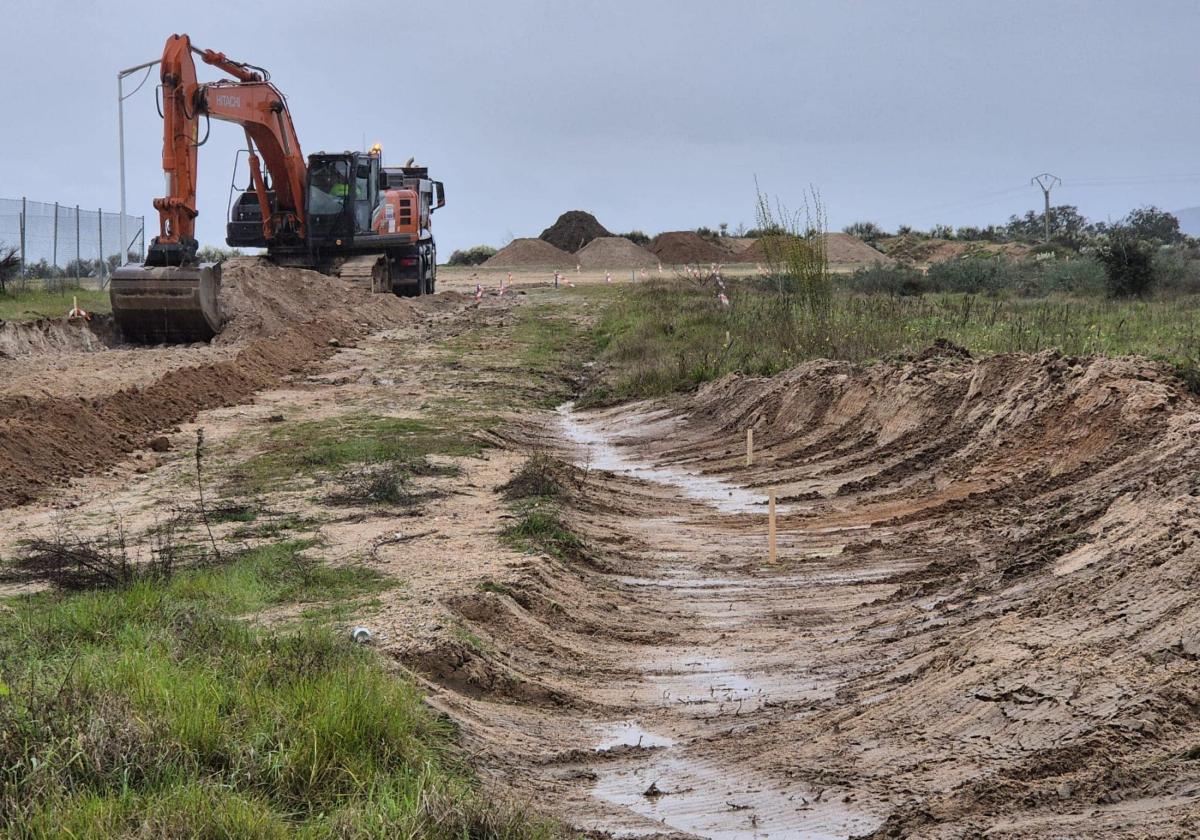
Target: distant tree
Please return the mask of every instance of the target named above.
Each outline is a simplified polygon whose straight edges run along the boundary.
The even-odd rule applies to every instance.
[[[929,237],[937,239],[954,239],[954,230],[952,226],[944,224],[936,224],[929,230]]]
[[[652,238],[640,230],[632,230],[630,232],[618,235],[630,240],[631,241],[640,246],[645,246],[649,244]]]
[[[10,279],[14,277],[19,270],[21,261],[18,248],[0,244],[0,294],[7,293]]]
[[[1157,277],[1154,261],[1154,248],[1148,243],[1134,237],[1128,228],[1117,228],[1111,232],[1103,244],[1096,249],[1096,257],[1105,269],[1107,291],[1113,297],[1144,297],[1152,291]]]
[[[861,221],[850,224],[843,228],[843,232],[859,239],[869,244],[873,245],[880,239],[888,235],[879,225],[869,221]]]
[[[220,262],[233,257],[242,256],[243,252],[236,248],[224,248],[217,246],[207,245],[198,249],[196,257],[199,262]]]
[[[496,249],[487,245],[479,245],[463,250],[454,250],[446,265],[455,266],[471,266],[480,265],[496,253]]]
[[[727,237],[729,234],[728,230],[729,226],[727,222],[723,222],[719,224],[719,235],[722,237]]]
[[[706,226],[702,226],[695,229],[695,233],[704,238],[710,240],[714,240],[720,238],[720,233]]]
[[[1122,222],[1122,226],[1136,239],[1152,241],[1162,244],[1173,244],[1183,241],[1184,237],[1180,230],[1178,217],[1154,206],[1149,206],[1132,210]]]
[[[1061,205],[1050,208],[1050,239],[1072,248],[1080,248],[1089,239],[1091,226],[1086,217],[1079,213],[1077,207],[1070,205]],[[1005,230],[1009,237],[1018,241],[1037,242],[1044,238],[1045,230],[1044,214],[1030,210],[1023,217],[1011,216]]]

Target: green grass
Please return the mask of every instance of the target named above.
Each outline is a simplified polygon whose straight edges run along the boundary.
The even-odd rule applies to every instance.
[[[559,559],[565,559],[580,556],[584,544],[564,523],[558,511],[547,498],[531,498],[516,506],[519,519],[500,533],[504,542],[517,550],[529,553],[544,552]]]
[[[265,440],[264,451],[237,465],[229,481],[238,493],[256,494],[275,489],[300,476],[339,470],[353,465],[392,462],[414,463],[430,454],[462,456],[479,454],[483,446],[459,430],[426,421],[365,414],[353,414],[330,419],[285,424],[270,432]]]
[[[108,292],[82,289],[68,289],[62,292],[49,291],[41,289],[15,290],[11,289],[7,292],[0,295],[0,321],[26,321],[46,317],[55,318],[65,316],[72,307],[73,298],[77,297],[79,306],[87,311],[95,313],[109,313],[111,308]]]
[[[598,312],[615,294],[610,288],[580,287],[547,301],[544,293],[513,308],[506,315],[508,321],[502,328],[491,325],[479,326],[446,340],[441,346],[444,362],[462,371],[458,376],[475,379],[470,402],[465,406],[446,399],[434,402],[438,409],[456,411],[461,418],[463,409],[481,428],[496,423],[495,411],[506,411],[522,406],[537,408],[552,407],[571,397],[584,364],[591,358],[594,349],[591,328],[596,318],[588,308]]]
[[[908,297],[836,293],[824,320],[816,319],[798,300],[774,293],[752,279],[730,283],[731,307],[721,307],[713,289],[680,282],[653,282],[633,287],[606,311],[595,331],[605,375],[580,401],[592,405],[654,396],[685,389],[734,371],[755,375],[770,375],[809,359],[825,358],[864,362],[920,351],[942,337],[977,354],[1038,351],[1055,348],[1068,355],[1142,355],[1169,361],[1186,375],[1192,372],[1198,382],[1200,296],[1125,301],[1096,297],[997,298],[959,294],[936,294]]]
[[[309,601],[344,601],[376,592],[390,583],[367,569],[330,567],[300,555],[309,543],[292,541],[251,551],[224,566],[186,572],[166,582],[139,581],[125,588],[65,595],[46,593],[9,599],[0,623],[0,838],[208,837],[215,838],[532,838],[552,836],[552,829],[483,799],[469,770],[455,752],[452,726],[430,713],[411,681],[388,672],[374,653],[309,620],[272,630],[254,626],[238,617],[272,605]]]

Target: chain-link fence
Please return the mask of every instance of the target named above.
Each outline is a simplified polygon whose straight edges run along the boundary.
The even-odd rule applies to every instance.
[[[120,214],[101,210],[85,210],[78,207],[20,199],[0,199],[0,248],[17,247],[21,260],[19,277],[26,279],[51,281],[69,278],[95,278],[103,288],[114,268],[119,265],[122,248]],[[145,248],[144,217],[125,216],[126,251],[129,261],[142,261]]]

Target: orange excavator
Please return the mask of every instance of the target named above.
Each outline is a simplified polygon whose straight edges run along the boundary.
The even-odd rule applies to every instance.
[[[380,146],[365,151],[303,155],[285,98],[262,68],[227,58],[223,53],[194,48],[187,34],[168,38],[161,62],[161,110],[164,131],[163,162],[168,194],[154,201],[161,229],[148,248],[145,264],[124,266],[113,273],[109,292],[116,321],[127,340],[153,343],[207,341],[219,332],[223,321],[218,299],[222,265],[198,262],[195,232],[198,147],[206,140],[212,118],[237,124],[244,128],[250,185],[232,200],[226,242],[233,247],[265,248],[267,258],[278,265],[305,268],[369,284],[373,291],[412,296],[435,292],[436,248],[431,229],[431,214],[445,204],[443,185],[410,160],[402,167],[383,167]],[[194,56],[234,77],[214,82],[198,83]]]

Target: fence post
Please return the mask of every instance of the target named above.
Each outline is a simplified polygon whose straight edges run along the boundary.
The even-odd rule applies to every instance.
[[[20,229],[20,247],[21,251],[20,268],[20,273],[21,277],[25,277],[26,267],[26,199],[23,195],[21,202]]]
[[[76,204],[76,250],[75,275],[76,285],[79,286],[79,271],[81,259],[80,217],[80,208]]]
[[[53,227],[54,231],[54,238],[52,252],[52,258],[53,266],[57,269],[57,252],[58,238],[59,216],[59,206],[57,202],[55,202],[54,209],[54,223]]]

